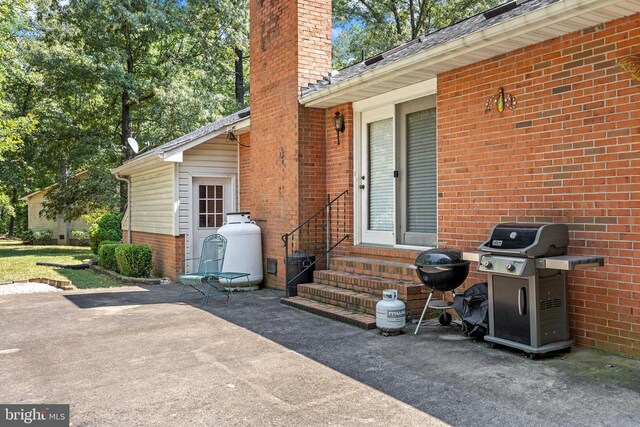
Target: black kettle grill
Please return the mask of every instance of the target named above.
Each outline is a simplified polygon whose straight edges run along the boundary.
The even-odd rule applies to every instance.
[[[440,324],[445,326],[451,324],[452,316],[446,310],[454,307],[443,300],[432,302],[433,293],[436,291],[445,292],[452,292],[455,297],[454,289],[463,284],[468,275],[470,262],[462,259],[462,252],[458,250],[444,249],[430,249],[419,254],[415,262],[416,272],[420,280],[426,287],[430,288],[429,296],[426,303],[414,334],[417,334],[424,318],[427,308],[442,310],[438,318]]]

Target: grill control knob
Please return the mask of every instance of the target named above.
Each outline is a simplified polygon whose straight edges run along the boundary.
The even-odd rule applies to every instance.
[[[512,272],[516,269],[515,268],[513,264],[509,263],[505,266],[505,267],[507,271]]]
[[[487,260],[486,260],[482,262],[482,264],[485,268],[490,269],[494,266],[493,265],[491,261]]]

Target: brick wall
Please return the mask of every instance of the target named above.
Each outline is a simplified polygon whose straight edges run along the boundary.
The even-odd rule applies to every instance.
[[[239,207],[240,211],[250,211],[252,204],[252,192],[251,169],[250,158],[251,142],[250,133],[239,135],[240,146],[239,147],[240,154],[239,155]]]
[[[250,86],[252,103],[251,110],[251,150],[241,150],[241,166],[248,156],[251,191],[250,200],[242,202],[244,209],[249,209],[262,230],[264,257],[278,260],[278,276],[266,275],[266,286],[283,287],[284,272],[282,235],[297,226],[304,214],[316,207],[324,186],[324,179],[312,179],[324,170],[324,160],[320,154],[324,147],[324,141],[319,137],[320,125],[325,118],[322,110],[307,110],[300,107],[298,101],[300,87],[328,75],[331,68],[331,1],[324,0],[250,0],[250,45],[251,57]],[[306,208],[301,212],[301,204]]]
[[[622,56],[640,53],[640,13],[633,16],[541,43],[438,76],[438,142],[439,240],[446,241],[448,246],[473,250],[488,236],[492,224],[509,221],[532,222],[561,222],[570,224],[571,235],[570,254],[603,256],[607,260],[605,268],[569,272],[569,303],[571,335],[581,344],[640,357],[640,168],[640,84],[615,64]],[[483,103],[501,87],[518,98],[515,110],[485,112]],[[473,273],[467,283],[485,279]]]
[[[176,236],[160,234],[132,231],[132,243],[143,243],[151,246],[153,257],[153,274],[158,277],[168,277],[175,281],[177,274],[181,272],[180,262],[185,256],[185,235]]]
[[[353,111],[352,104],[346,103],[327,109],[326,116],[326,191],[332,198],[349,189],[349,192],[344,202],[338,202],[339,215],[334,218],[333,226],[336,236],[340,236],[344,229],[348,231],[350,237],[334,250],[333,256],[344,255],[349,245],[353,245],[353,199],[354,195],[353,182]],[[339,111],[345,118],[345,131],[340,134],[340,145],[337,144],[337,137],[333,122],[334,114]]]

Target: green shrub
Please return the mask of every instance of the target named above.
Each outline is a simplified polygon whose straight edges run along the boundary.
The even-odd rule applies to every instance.
[[[100,244],[98,252],[99,265],[109,270],[119,272],[115,254],[116,248],[121,245],[118,243],[106,243],[104,242]]]
[[[34,233],[32,230],[28,229],[23,232],[19,236],[25,245],[33,245],[35,241],[34,238]]]
[[[152,250],[147,244],[122,244],[116,246],[115,253],[118,269],[123,275],[131,277],[148,277],[152,269]]]
[[[105,240],[116,241],[120,241],[122,237],[121,230],[121,223],[122,213],[108,213],[101,216],[96,221],[89,229],[90,246],[93,253],[97,255],[100,242]]]
[[[101,241],[98,247],[98,251],[102,245],[109,244],[118,244],[122,243],[120,241],[104,240],[102,241]]]
[[[51,230],[45,230],[41,231],[37,231],[33,233],[33,238],[34,244],[46,245],[50,243],[53,237],[53,234]]]
[[[71,239],[76,241],[77,244],[81,246],[87,246],[89,243],[89,235],[87,231],[81,230],[72,230],[71,233]]]

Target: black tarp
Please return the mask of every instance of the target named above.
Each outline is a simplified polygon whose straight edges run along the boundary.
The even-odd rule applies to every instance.
[[[463,329],[469,336],[482,338],[488,331],[488,287],[486,282],[476,283],[476,284],[465,290],[463,294],[456,294],[453,301],[453,306],[463,323]]]

